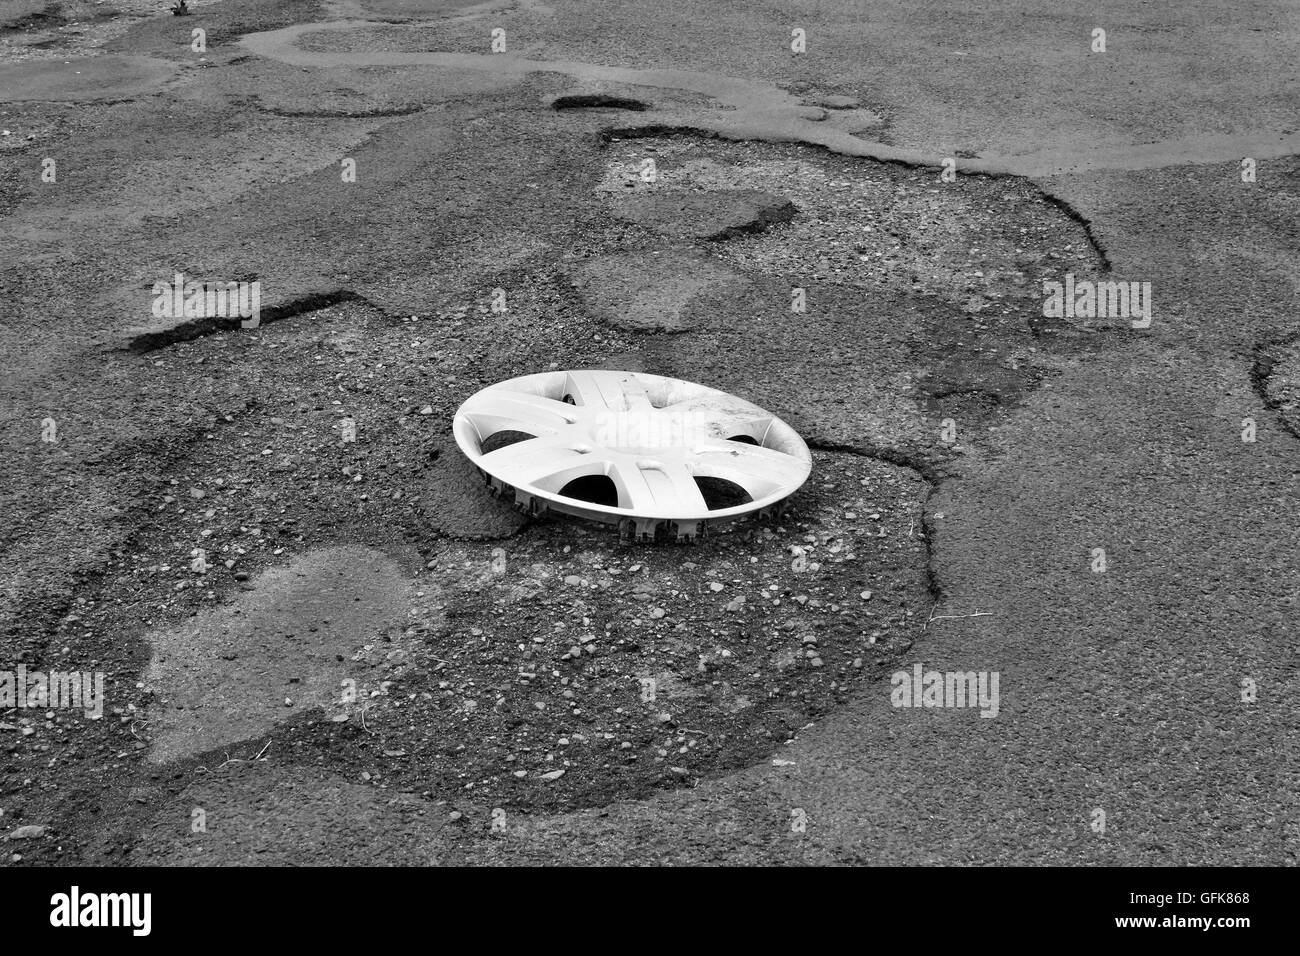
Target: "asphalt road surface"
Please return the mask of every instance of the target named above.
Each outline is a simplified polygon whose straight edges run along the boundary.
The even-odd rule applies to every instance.
[[[160,3],[0,3],[0,671],[103,673],[102,713],[0,701],[0,831],[3,863],[1295,864],[1300,850],[1297,607],[1300,596],[1300,88],[1300,12],[1288,2],[1100,4],[747,3],[207,0],[174,17]],[[669,375],[727,390],[784,418],[808,440],[815,469],[787,513],[692,545],[620,543],[613,530],[522,517],[483,491],[449,438],[452,413],[478,387],[532,372],[590,366]],[[155,283],[259,282],[262,324],[158,313]],[[983,678],[981,706],[908,706],[915,667]],[[1067,281],[1132,283],[1131,315],[1045,304]]]

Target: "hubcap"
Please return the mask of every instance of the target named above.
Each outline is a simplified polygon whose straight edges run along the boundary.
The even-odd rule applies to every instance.
[[[519,503],[535,513],[549,508],[597,520],[632,523],[638,535],[652,535],[658,525],[674,524],[679,537],[695,537],[705,524],[727,523],[744,515],[771,508],[801,487],[812,469],[807,445],[787,423],[749,402],[705,386],[654,375],[606,370],[573,370],[525,376],[489,386],[469,398],[456,413],[453,428],[458,445],[498,490],[513,489]],[[718,487],[724,488],[743,503],[717,502]],[[506,445],[492,437],[519,439]]]

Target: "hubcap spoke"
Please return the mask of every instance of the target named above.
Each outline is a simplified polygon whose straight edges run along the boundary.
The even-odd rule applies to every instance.
[[[578,467],[579,473],[592,474],[603,471],[602,463],[594,456],[581,454],[573,449],[571,443],[556,435],[522,441],[500,448],[484,456],[481,460],[482,467],[503,480],[515,486],[548,483],[558,475],[566,474]],[[548,490],[557,490],[562,483]]]
[[[571,395],[577,405],[596,408],[612,408],[617,409],[622,407],[621,398],[623,391],[620,381],[623,373],[581,370],[567,372],[564,386],[565,394]]]
[[[573,408],[565,403],[542,396],[507,390],[488,389],[475,396],[463,406],[462,413],[474,426],[481,440],[499,431],[513,430],[536,434],[553,434],[576,419]]]
[[[795,487],[805,479],[810,469],[808,464],[790,455],[771,449],[739,443],[729,443],[729,446],[711,446],[699,452],[695,468],[696,475],[721,478],[742,486],[755,500],[766,496],[783,487]]]
[[[707,512],[707,504],[689,468],[683,463],[666,464],[663,468],[641,468],[629,463],[615,463],[608,473],[619,491],[619,507],[645,513],[666,515],[675,511],[696,512]]]

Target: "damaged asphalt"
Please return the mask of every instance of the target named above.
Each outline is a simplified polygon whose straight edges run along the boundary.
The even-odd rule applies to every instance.
[[[36,50],[0,67],[3,248],[0,253],[4,523],[0,544],[0,661],[108,671],[106,716],[0,711],[0,833],[37,823],[46,835],[4,846],[4,863],[74,863],[1295,863],[1297,529],[1297,139],[1294,92],[1269,81],[1276,61],[1296,59],[1297,20],[1285,6],[1255,2],[1238,24],[1206,34],[1196,4],[1025,15],[1022,3],[1000,3],[972,25],[902,3],[873,8],[869,31],[792,12],[775,24],[735,2],[698,27],[686,5],[442,4],[431,21],[401,0],[276,4],[221,0],[184,17],[129,20],[99,47]],[[447,434],[451,413],[475,388],[528,371],[598,366],[640,368],[729,390],[789,420],[816,450],[814,476],[784,517],[689,547],[626,548],[601,530],[522,520],[474,485]],[[152,321],[150,287],[176,273],[217,281],[258,278],[265,291],[264,329]],[[1152,283],[1154,323],[1042,319],[1041,281],[1070,273]],[[925,667],[1001,674],[999,714],[892,707],[889,675]],[[789,55],[789,28],[808,29],[808,53]],[[1089,30],[1107,27],[1110,52],[1089,54]],[[204,60],[185,41],[196,25],[210,31]],[[487,52],[493,26],[505,27],[510,53]],[[361,696],[330,701],[329,687],[352,680]],[[58,159],[58,184],[40,182],[43,157]],[[1243,156],[1258,160],[1258,181],[1240,179]],[[665,691],[646,707],[642,677]]]

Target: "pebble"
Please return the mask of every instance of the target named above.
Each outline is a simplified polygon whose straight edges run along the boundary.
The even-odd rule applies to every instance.
[[[565,774],[565,769],[560,769],[552,771],[540,775],[540,778],[544,780],[551,781],[558,779]]]

